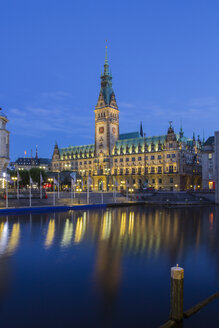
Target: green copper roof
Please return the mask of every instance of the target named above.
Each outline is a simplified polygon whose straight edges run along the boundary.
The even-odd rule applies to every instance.
[[[143,138],[145,137],[140,137],[138,132],[134,132],[134,133],[121,134],[119,140],[117,141],[113,150],[113,154],[115,154],[115,148],[117,148],[118,152],[118,154],[120,154],[120,150],[122,146],[124,153],[126,152],[126,147],[129,147],[129,152],[132,153],[132,149],[134,146],[134,150],[137,154],[138,150],[139,145],[143,153],[144,149],[144,144],[146,143],[148,147],[149,152],[153,151],[152,148],[152,144],[154,147],[154,151],[158,151],[158,145],[161,144],[161,145],[165,143],[167,135],[155,136],[149,137]],[[186,143],[188,146],[192,147],[193,145],[193,140],[185,137],[180,138],[180,134],[176,134],[176,138],[178,142],[179,141]],[[138,137],[132,138],[131,137],[133,135],[138,134]]]
[[[111,100],[112,95],[114,92],[113,93],[112,82],[112,76],[110,72],[109,73],[109,68],[107,56],[107,48],[106,46],[106,51],[104,67],[104,72],[105,73],[101,74],[101,88],[100,93],[102,93],[104,100],[106,105],[109,105]]]
[[[139,132],[132,132],[130,133],[120,134],[119,136],[119,140],[130,139],[137,138],[141,137],[140,136]]]
[[[83,159],[84,158],[86,153],[87,157],[91,157],[89,155],[90,153],[92,158],[93,156],[94,158],[94,145],[84,145],[82,146],[71,146],[64,148],[59,148],[59,152],[62,160],[63,158],[64,160],[63,156],[70,156],[68,155],[75,157],[76,153],[78,155],[81,155]]]

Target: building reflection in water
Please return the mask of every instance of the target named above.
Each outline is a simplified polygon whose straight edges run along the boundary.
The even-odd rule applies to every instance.
[[[1,222],[0,227],[0,255],[4,254],[7,247],[9,234],[9,227],[8,222]]]
[[[55,235],[55,219],[50,219],[48,227],[48,229],[45,242],[45,247],[48,248],[52,245]]]
[[[95,250],[95,254],[93,275],[94,279],[94,287],[100,297],[103,310],[104,317],[109,323],[113,312],[122,278],[123,268],[122,261],[124,257],[140,258],[147,263],[148,259],[165,258],[165,266],[169,267],[177,263],[185,263],[185,259],[190,256],[192,251],[196,254],[200,253],[201,247],[205,246],[209,253],[216,258],[216,263],[219,263],[218,247],[219,215],[217,208],[205,208],[161,209],[141,207],[134,208],[119,208],[103,210],[94,210],[87,212],[71,212],[59,213],[57,217],[46,214],[26,216],[18,221],[16,216],[12,219],[2,218],[0,222],[0,268],[6,264],[3,260],[4,256],[14,254],[18,247],[22,243],[21,232],[23,228],[24,238],[28,234],[34,235],[34,242],[38,240],[43,244],[45,249],[56,247],[58,252],[60,248],[70,249],[82,243],[90,244]],[[31,229],[24,229],[28,225]],[[1,282],[4,277],[0,275]],[[43,233],[46,228],[46,235]]]
[[[68,219],[66,219],[63,235],[62,239],[61,244],[62,247],[66,247],[70,245],[73,234],[73,223]]]
[[[100,235],[100,239],[103,240],[108,239],[110,235],[111,231],[112,221],[112,213],[108,211],[107,210],[104,214],[102,224],[101,222]]]
[[[84,212],[83,216],[77,218],[76,228],[75,232],[75,236],[74,243],[77,244],[81,242],[84,236],[86,228],[86,214],[88,213]]]
[[[14,223],[12,229],[12,230],[9,241],[7,250],[9,254],[11,254],[15,251],[18,246],[20,237],[20,223]]]
[[[20,223],[13,223],[11,230],[11,233],[9,230],[9,224],[6,220],[6,222],[1,222],[0,225],[0,255],[11,254],[9,255],[13,254],[17,247],[18,247],[20,235]]]

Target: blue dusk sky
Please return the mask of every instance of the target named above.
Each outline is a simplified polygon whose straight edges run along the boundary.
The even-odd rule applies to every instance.
[[[203,129],[206,138],[219,128],[219,0],[160,0],[114,1],[32,0],[1,0],[0,9],[1,14],[0,25],[0,104],[10,121],[7,128],[11,131],[10,142],[10,151],[11,161],[24,154],[25,149],[30,156],[31,147],[34,151],[37,144],[40,157],[51,157],[55,141],[61,147],[94,143],[94,111],[100,88],[100,75],[103,68],[105,52],[105,40],[108,39],[108,58],[113,77],[113,86],[120,111],[120,132],[138,131],[141,120],[147,136],[165,134],[168,127],[168,121],[172,120],[176,133],[180,129],[180,119],[186,136],[191,137],[194,131],[196,135],[203,136]]]

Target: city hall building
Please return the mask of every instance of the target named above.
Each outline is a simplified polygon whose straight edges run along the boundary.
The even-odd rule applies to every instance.
[[[77,171],[81,177],[80,182],[82,189],[87,190],[87,185],[88,175],[92,178],[91,189],[96,190],[112,190],[116,187],[118,191],[127,188],[136,189],[146,186],[164,190],[179,190],[196,189],[201,187],[201,151],[202,143],[199,138],[196,140],[194,134],[192,139],[185,137],[182,128],[177,135],[170,121],[165,135],[147,137],[143,134],[142,125],[139,132],[133,132],[124,134],[120,134],[119,127],[119,111],[112,85],[112,77],[109,68],[106,48],[106,54],[104,66],[104,71],[101,75],[101,87],[98,100],[94,111],[95,115],[95,139],[94,144],[79,146],[71,146],[64,148],[59,148],[56,143],[52,158],[52,171],[56,172],[65,170],[72,171]]]

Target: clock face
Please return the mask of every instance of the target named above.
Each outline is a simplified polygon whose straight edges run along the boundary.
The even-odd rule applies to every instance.
[[[100,127],[99,130],[99,134],[103,134],[104,132],[104,127]]]
[[[116,128],[114,126],[112,129],[113,134],[116,134]]]

